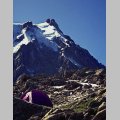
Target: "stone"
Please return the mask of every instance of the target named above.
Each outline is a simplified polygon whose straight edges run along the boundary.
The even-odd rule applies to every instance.
[[[106,120],[106,109],[99,111],[94,117],[92,120]]]
[[[89,104],[90,109],[91,108],[95,108],[99,106],[100,104],[98,101],[94,100]]]
[[[98,111],[100,111],[106,108],[106,102],[104,102],[98,107]]]
[[[14,98],[13,101],[13,119],[16,120],[25,120],[29,119],[32,115],[39,113],[39,116],[40,114],[42,118],[48,111],[50,111],[51,108],[45,106],[41,106],[34,104],[32,104],[25,102],[24,101],[17,98]]]
[[[83,120],[84,116],[82,112],[78,113],[76,113],[73,111],[68,109],[66,110],[61,110],[63,111],[59,110],[59,112],[56,112],[52,111],[52,112],[45,115],[42,119],[43,120]],[[56,111],[56,110],[55,109],[55,111]]]

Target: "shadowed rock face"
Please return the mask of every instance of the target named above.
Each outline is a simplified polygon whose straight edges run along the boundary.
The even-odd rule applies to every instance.
[[[25,73],[31,75],[39,73],[53,74],[53,73],[57,72],[60,66],[59,67],[59,62],[58,58],[59,54],[53,51],[46,47],[43,48],[45,49],[41,49],[38,45],[37,41],[34,41],[34,43],[31,43],[26,46],[27,45],[22,46],[20,50],[17,53],[13,54],[14,59],[13,62],[14,72],[13,70],[14,74],[14,80],[15,82],[16,78],[23,73]]]
[[[13,119],[16,120],[26,120],[32,116],[32,115],[40,113],[38,114],[40,115],[39,118],[41,116],[42,117],[51,109],[49,107],[41,106],[40,106],[33,104],[28,103],[16,98],[14,98],[13,101]]]

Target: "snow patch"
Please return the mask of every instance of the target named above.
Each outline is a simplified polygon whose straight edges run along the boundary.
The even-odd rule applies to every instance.
[[[43,23],[38,24],[35,26],[38,26],[41,30],[45,31],[43,33],[44,36],[50,40],[53,40],[54,37],[60,37],[61,36],[60,33],[59,34],[55,27],[50,25],[46,22]]]
[[[85,85],[91,85],[93,87],[98,87],[100,86],[96,84],[88,83],[80,82],[80,84]]]
[[[26,28],[23,29],[21,34],[16,37],[18,38],[22,35],[24,35],[24,39],[22,41],[17,44],[15,44],[14,48],[13,53],[16,53],[24,43],[26,46],[29,42],[33,42],[35,40],[39,40],[37,41],[41,44],[42,43],[46,45],[46,46],[51,48],[55,51],[58,51],[58,47],[57,44],[52,41],[50,41],[46,38],[42,32],[42,30],[35,26],[32,27],[28,29]]]
[[[69,80],[66,82],[72,81],[76,82],[83,85],[83,86],[86,85],[91,85],[93,87],[99,87],[99,85],[90,83],[82,82],[81,82],[78,80]]]
[[[53,88],[60,89],[60,88],[64,88],[64,84],[63,86],[53,86]]]
[[[58,51],[58,47],[59,49],[60,47],[57,43],[53,41],[55,37],[56,38],[59,37],[63,43],[64,43],[66,47],[70,47],[70,45],[66,42],[68,41],[63,35],[63,33],[61,33],[53,26],[46,22],[42,22],[44,23],[36,24],[32,24],[34,25],[29,28],[25,28],[23,29],[22,27],[23,23],[14,23],[14,38],[12,39],[14,39],[13,43],[14,41],[13,45],[14,43],[13,53],[16,53],[20,48],[23,44],[26,45],[30,42],[34,42],[32,41],[37,40],[40,44],[41,46],[41,42],[42,43],[48,47],[54,50],[54,51]],[[24,36],[23,40],[19,41],[19,43],[17,42],[15,42],[15,40],[20,38],[23,34]],[[79,64],[73,60],[70,60],[77,66],[79,66]],[[66,56],[64,54],[64,51],[62,51],[61,54],[62,56]]]

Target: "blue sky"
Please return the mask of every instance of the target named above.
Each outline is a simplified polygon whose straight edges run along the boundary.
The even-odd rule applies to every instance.
[[[32,21],[35,23],[43,22],[44,21],[48,18],[54,18],[59,25],[60,29],[66,34],[70,36],[74,41],[82,47],[87,49],[97,60],[105,65],[106,65],[106,0],[14,0],[14,6],[13,10],[14,18],[13,17],[14,22],[21,22]]]

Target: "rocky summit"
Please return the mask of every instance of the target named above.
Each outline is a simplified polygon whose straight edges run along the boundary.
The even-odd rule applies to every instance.
[[[15,82],[14,84],[13,91],[14,100],[13,102],[14,112],[13,114],[14,120],[106,120],[106,70],[103,68],[99,69],[99,68],[95,69],[91,68],[82,68],[78,70],[71,70],[64,73],[57,73],[53,75],[39,74],[37,75],[21,74]],[[46,93],[49,97],[53,104],[53,107],[49,107],[26,102],[20,99],[20,96],[28,91],[33,89],[40,90]]]
[[[57,23],[54,19],[47,19],[46,21],[38,24],[34,24],[30,21],[20,24],[22,23],[14,23],[13,26],[13,73],[14,83],[20,75],[24,73],[30,75],[37,75],[43,73],[48,75],[52,75],[58,73],[63,73],[70,70],[75,70],[80,69],[85,67],[94,68],[105,68],[105,66],[98,62],[89,52],[89,51],[76,44],[72,38],[67,35],[64,34]]]

